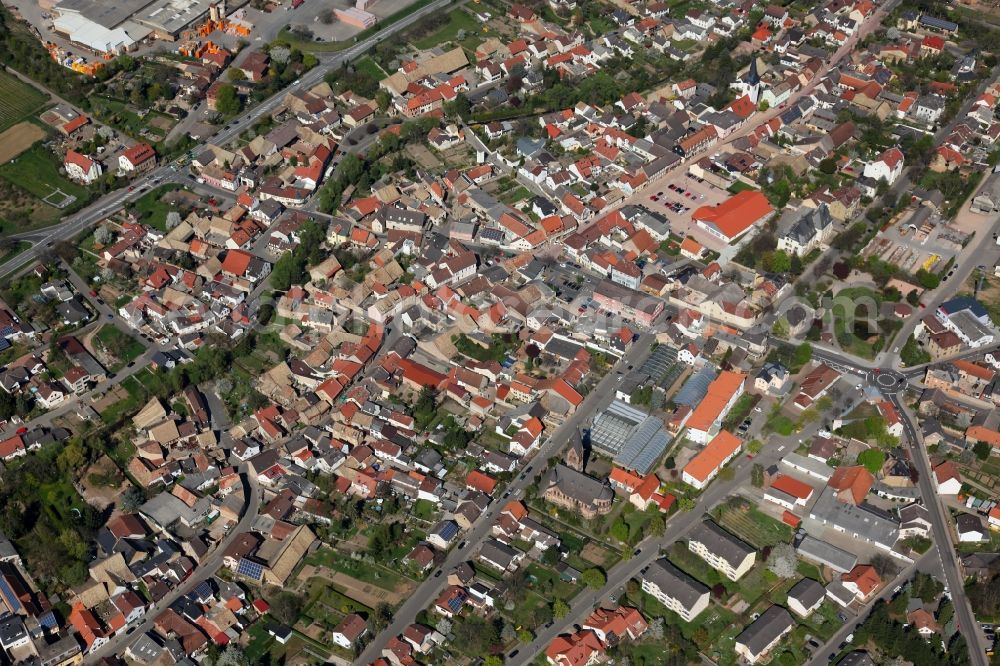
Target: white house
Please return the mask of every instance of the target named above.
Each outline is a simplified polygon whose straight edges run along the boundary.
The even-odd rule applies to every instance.
[[[754,664],[767,654],[780,642],[782,638],[793,630],[796,624],[786,609],[772,605],[742,632],[736,637],[735,651],[749,663]]]
[[[356,643],[367,631],[367,624],[364,618],[356,613],[351,613],[342,620],[333,631],[332,636],[333,642],[337,645],[346,649],[352,649]]]
[[[957,495],[961,490],[962,484],[960,475],[956,466],[952,461],[945,461],[935,466],[933,470],[935,481],[937,491],[939,495]]]
[[[100,163],[83,154],[70,149],[66,155],[64,161],[64,166],[67,176],[72,180],[85,184],[90,184],[94,182],[102,175],[103,171]]]
[[[904,158],[903,154],[899,148],[895,147],[886,150],[875,160],[867,164],[864,169],[863,175],[877,181],[884,180],[891,185],[897,180],[902,171],[904,164]]]
[[[804,578],[789,590],[787,600],[788,608],[805,619],[821,606],[825,596],[825,590],[821,584],[810,578]]]
[[[756,549],[722,528],[710,520],[706,520],[691,532],[688,543],[689,550],[699,556],[711,566],[731,580],[735,582],[751,569],[756,559]]]

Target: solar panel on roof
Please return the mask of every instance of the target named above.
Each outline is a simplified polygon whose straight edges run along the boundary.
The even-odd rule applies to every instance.
[[[54,629],[58,627],[58,623],[56,618],[54,612],[50,610],[41,615],[38,619],[40,625],[48,629]]]
[[[237,569],[237,574],[256,580],[261,580],[263,575],[263,566],[259,563],[243,558],[240,562]]]
[[[210,598],[213,594],[211,586],[207,581],[203,581],[194,588],[193,592],[197,598],[202,599]]]
[[[12,612],[16,614],[22,609],[22,604],[9,585],[5,577],[0,577],[0,591]]]

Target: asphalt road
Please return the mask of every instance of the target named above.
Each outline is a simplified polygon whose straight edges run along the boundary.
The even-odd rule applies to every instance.
[[[127,203],[141,197],[146,188],[180,178],[174,164],[161,164],[147,174],[134,180],[128,188],[122,188],[106,195],[91,205],[68,217],[53,227],[13,237],[35,243],[32,247],[0,265],[0,277],[7,275],[39,258],[48,247],[61,241],[68,240],[100,221]],[[358,57],[372,47],[424,17],[440,11],[455,0],[436,0],[430,4],[379,31],[370,37],[340,52],[318,56],[320,63],[294,83],[241,115],[203,143],[222,145],[233,139],[263,116],[270,113],[280,105],[286,94],[301,89],[307,89],[322,81],[327,72]]]
[[[749,482],[751,471],[754,464],[762,464],[765,468],[778,462],[798,442],[792,442],[792,438],[774,438],[760,454],[752,460],[741,454],[728,467],[734,473],[731,479],[717,478],[701,495],[694,510],[687,512],[679,512],[670,517],[662,537],[644,539],[634,550],[631,557],[619,563],[607,572],[607,582],[601,590],[584,592],[576,596],[570,604],[571,611],[567,616],[537,631],[535,639],[527,646],[519,646],[509,653],[505,662],[508,666],[521,666],[531,663],[535,656],[545,650],[551,641],[559,635],[570,631],[571,627],[580,623],[600,604],[614,595],[621,596],[621,590],[630,579],[639,576],[642,570],[668,550],[670,545],[683,539],[688,532],[705,518],[709,511],[727,498],[734,495],[741,486]]]
[[[86,655],[83,663],[90,664],[98,663],[102,658],[121,654],[131,642],[146,632],[152,630],[156,618],[179,598],[185,595],[200,583],[214,574],[222,565],[225,551],[238,535],[249,530],[258,515],[260,500],[259,485],[248,475],[246,465],[241,465],[240,470],[244,483],[244,491],[247,497],[242,517],[223,539],[208,558],[194,569],[193,573],[166,596],[147,610],[140,623],[129,634],[120,634],[98,649]]]
[[[886,390],[876,384],[886,399],[892,403],[903,419],[906,443],[918,475],[917,484],[931,520],[934,546],[940,558],[947,585],[953,596],[958,624],[969,645],[972,665],[987,666],[982,637],[967,598],[962,592],[964,580],[960,570],[952,541],[950,523],[937,494],[933,481],[930,464],[917,421],[900,396],[902,385],[895,389]],[[852,369],[861,376],[872,377],[869,367],[846,355],[828,351],[821,351],[816,356],[845,368]]]
[[[934,561],[935,553],[929,550],[923,557],[905,568],[891,581],[886,584],[882,591],[878,594],[865,605],[861,612],[850,618],[814,655],[808,663],[809,666],[827,666],[830,662],[830,658],[840,653],[840,646],[866,619],[870,610],[878,603],[889,600],[894,596],[896,588],[906,583],[916,572]]]
[[[457,548],[453,549],[439,569],[420,585],[408,599],[395,611],[392,623],[372,639],[360,656],[355,660],[354,664],[368,664],[377,659],[390,639],[402,633],[406,626],[414,622],[417,614],[435,601],[446,585],[447,574],[460,563],[470,560],[488,534],[508,500],[520,498],[526,487],[535,483],[535,477],[546,469],[549,459],[558,455],[576,430],[585,425],[596,411],[610,402],[622,375],[618,370],[624,371],[628,364],[639,364],[650,351],[654,336],[648,333],[639,338],[618,363],[587,396],[573,414],[551,434],[524,469],[506,489],[502,499],[495,500],[465,535]]]

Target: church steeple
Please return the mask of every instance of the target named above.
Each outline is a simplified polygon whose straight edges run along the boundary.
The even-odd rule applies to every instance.
[[[757,67],[757,58],[756,55],[752,57],[749,70],[747,74],[743,88],[753,104],[756,105],[759,101],[761,82]]]
[[[760,82],[760,78],[757,69],[757,58],[758,57],[754,56],[751,61],[750,67],[747,78],[747,84],[750,86],[757,86]]]

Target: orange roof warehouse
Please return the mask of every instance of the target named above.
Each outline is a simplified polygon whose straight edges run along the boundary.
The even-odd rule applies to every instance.
[[[753,227],[769,218],[775,211],[763,194],[755,190],[744,190],[715,206],[703,206],[694,211],[692,218],[700,228],[729,243]]]

